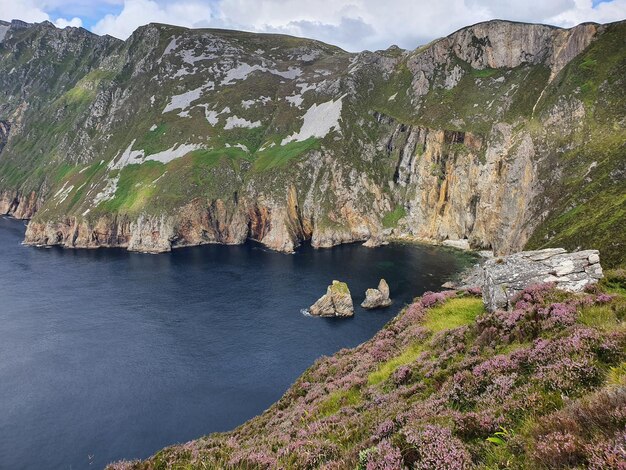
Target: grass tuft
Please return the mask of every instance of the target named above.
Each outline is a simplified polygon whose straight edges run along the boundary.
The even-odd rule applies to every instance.
[[[424,326],[432,332],[437,332],[470,324],[480,315],[485,312],[484,304],[481,298],[469,297],[451,299],[442,305],[427,310],[426,316],[424,322]]]
[[[381,364],[376,371],[369,374],[368,379],[368,385],[375,385],[387,380],[398,367],[409,364],[416,360],[419,355],[423,352],[424,348],[422,343],[414,343],[407,348],[403,353]]]
[[[331,393],[326,400],[321,403],[318,409],[318,417],[325,417],[333,415],[339,411],[343,406],[357,406],[361,401],[361,395],[359,390],[355,387],[345,390],[338,390]]]
[[[382,220],[383,227],[388,228],[395,228],[397,225],[400,219],[406,216],[406,209],[402,206],[397,206],[394,210],[389,212],[385,214]]]

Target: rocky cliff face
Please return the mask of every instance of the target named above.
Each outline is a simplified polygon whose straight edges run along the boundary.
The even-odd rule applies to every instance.
[[[352,54],[313,40],[215,30],[192,30],[155,24],[140,28],[125,42],[73,28],[59,30],[48,24],[5,23],[0,41],[0,84],[6,92],[0,99],[0,212],[30,219],[25,242],[73,247],[122,246],[132,250],[157,252],[200,243],[242,243],[249,237],[279,251],[292,251],[305,239],[318,248],[360,240],[373,247],[391,237],[411,237],[436,241],[459,240],[504,254],[532,245],[599,246],[608,265],[618,263],[625,243],[623,234],[606,240],[593,231],[593,226],[568,215],[572,210],[619,209],[623,198],[624,105],[622,97],[625,25],[586,24],[569,29],[495,21],[467,27],[415,51],[390,50]],[[604,232],[617,234],[621,218],[614,216]]]
[[[30,219],[38,210],[42,203],[36,192],[33,191],[28,194],[23,194],[18,191],[4,191],[0,193],[0,214],[13,216],[13,217],[21,219]]]

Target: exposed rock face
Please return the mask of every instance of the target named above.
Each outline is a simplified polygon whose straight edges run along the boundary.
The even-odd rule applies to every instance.
[[[472,25],[412,51],[390,50],[352,54],[318,41],[222,30],[191,30],[153,23],[140,28],[125,41],[95,35],[79,28],[56,29],[52,24],[4,23],[0,35],[0,211],[31,219],[24,242],[75,247],[120,246],[132,250],[155,252],[204,243],[241,243],[251,238],[274,250],[292,253],[303,240],[319,248],[357,241],[376,247],[392,238],[413,238],[493,250],[501,256],[522,249],[534,237],[534,246],[576,246],[571,221],[550,230],[541,226],[592,199],[580,196],[581,181],[594,186],[590,194],[617,194],[605,208],[617,215],[623,162],[618,145],[607,146],[607,158],[595,161],[605,142],[623,142],[623,61],[619,55],[626,24],[586,24],[568,29],[500,21]],[[626,241],[585,234],[585,244],[601,248],[605,264],[608,250],[620,254]],[[581,69],[586,83],[602,84],[601,89],[579,85]],[[601,61],[611,68],[589,66]]]
[[[496,253],[504,254],[521,249],[532,232],[533,224],[529,222],[530,205],[535,195],[537,173],[533,159],[535,153],[534,144],[528,135],[513,136],[512,126],[502,123],[494,126],[489,136],[485,137],[468,132],[438,131],[417,126],[398,125],[394,139],[400,147],[400,159],[396,170],[395,183],[405,192],[407,213],[406,219],[407,231],[418,238],[440,241],[449,240],[459,245],[492,248]]]
[[[170,216],[160,215],[144,215],[134,218],[122,215],[101,217],[92,222],[86,219],[68,218],[53,222],[42,223],[36,220],[29,223],[26,232],[25,243],[32,245],[58,245],[71,248],[123,247],[131,251],[155,253],[172,251],[171,248],[214,243],[231,244],[242,244],[249,235],[248,221],[240,210],[232,213],[226,209],[223,201],[219,200],[204,204],[198,200],[185,206],[175,214]]]
[[[548,283],[555,283],[557,288],[571,292],[578,292],[583,290],[587,285],[595,283],[603,277],[598,250],[591,250],[569,253],[560,248],[526,251],[503,257],[491,259],[485,262],[482,268],[483,272],[483,280],[482,291],[485,304],[490,311],[501,308],[511,308],[513,298],[525,288],[533,284]]]
[[[378,289],[367,289],[366,293],[366,297],[361,306],[366,309],[372,309],[388,307],[393,302],[390,298],[389,287],[385,279],[381,279],[378,285]]]
[[[41,205],[42,202],[34,191],[27,194],[23,194],[18,191],[5,191],[0,193],[0,215],[8,215],[20,219],[30,219],[37,211]]]
[[[314,316],[329,317],[348,317],[354,314],[353,302],[350,292],[346,283],[334,280],[327,290],[327,293],[315,302],[309,309],[309,313]]]
[[[6,121],[0,121],[0,152],[1,152],[8,139],[9,134],[10,130],[10,123]]]
[[[565,65],[588,46],[597,32],[598,24],[582,24],[567,30],[537,24],[531,25],[505,21],[494,20],[466,27],[436,42],[422,54],[413,56],[408,64],[415,77],[413,87],[418,96],[426,95],[430,88],[430,83],[436,70],[436,64],[446,63],[450,70],[446,80],[447,87],[458,82],[462,71],[457,68],[456,63],[459,59],[478,69],[493,68],[513,68],[525,64],[546,64],[551,70],[551,77],[555,76]]]

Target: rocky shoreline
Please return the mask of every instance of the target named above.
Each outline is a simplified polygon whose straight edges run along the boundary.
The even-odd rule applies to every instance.
[[[249,240],[255,241],[274,251],[292,253],[304,242],[310,242],[314,248],[329,248],[343,244],[361,242],[365,247],[373,248],[393,243],[411,243],[444,246],[466,251],[473,251],[467,239],[453,240],[440,240],[403,233],[398,229],[370,229],[375,225],[371,221],[356,219],[357,223],[346,231],[318,225],[313,221],[302,220],[295,210],[289,211],[284,222],[275,225],[273,215],[279,212],[275,208],[258,206],[231,215],[222,200],[206,205],[196,200],[186,205],[175,215],[141,215],[135,218],[122,214],[103,215],[94,222],[74,217],[67,217],[60,220],[43,222],[33,218],[44,202],[34,191],[26,195],[16,192],[6,191],[0,193],[0,214],[28,222],[23,244],[33,246],[60,246],[71,249],[124,248],[129,251],[155,254],[169,252],[177,248],[213,244],[236,245],[245,243]]]

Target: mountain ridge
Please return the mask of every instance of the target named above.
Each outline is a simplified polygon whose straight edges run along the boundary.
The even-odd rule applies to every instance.
[[[586,23],[570,29],[494,20],[469,26],[412,51],[390,48],[384,51],[351,53],[320,42],[291,36],[205,29],[195,30],[153,23],[139,28],[125,41],[83,33],[78,28],[48,29],[53,38],[38,38],[38,27],[21,29],[0,43],[5,65],[0,75],[19,74],[0,104],[0,119],[13,124],[0,160],[0,212],[30,219],[26,243],[74,247],[121,246],[140,251],[167,251],[173,247],[204,243],[241,243],[249,237],[280,251],[293,251],[302,240],[319,247],[360,240],[374,246],[388,238],[409,237],[436,241],[466,239],[472,245],[506,253],[521,249],[531,239],[535,247],[549,245],[553,237],[570,249],[577,242],[567,228],[542,230],[560,215],[555,213],[556,200],[568,195],[571,206],[590,205],[588,196],[575,202],[579,190],[571,187],[559,195],[549,195],[549,189],[565,180],[539,175],[549,159],[559,167],[567,151],[546,128],[563,127],[581,150],[600,139],[580,135],[597,126],[612,136],[610,154],[617,156],[623,134],[621,98],[613,92],[613,112],[601,126],[594,116],[599,96],[596,79],[616,91],[624,60],[616,46],[601,52],[612,57],[610,74],[603,65],[587,70],[589,87],[568,88],[580,73],[570,65],[596,43],[624,42],[624,22],[601,25]],[[620,182],[609,176],[623,165],[616,156],[601,164],[590,156],[579,157],[593,173],[609,173],[602,180],[619,200]],[[70,39],[84,45],[75,74],[63,68],[64,50],[49,47],[57,41],[61,48]],[[623,263],[618,246],[599,247],[610,264]],[[15,89],[15,84],[34,79],[33,70],[48,70],[41,80]],[[124,154],[134,158],[131,165],[112,163]],[[37,89],[53,106],[41,104],[31,92]],[[510,185],[522,180],[523,189],[513,198]],[[37,62],[37,54],[48,54],[46,63]],[[546,233],[549,241],[539,241],[538,232]]]

